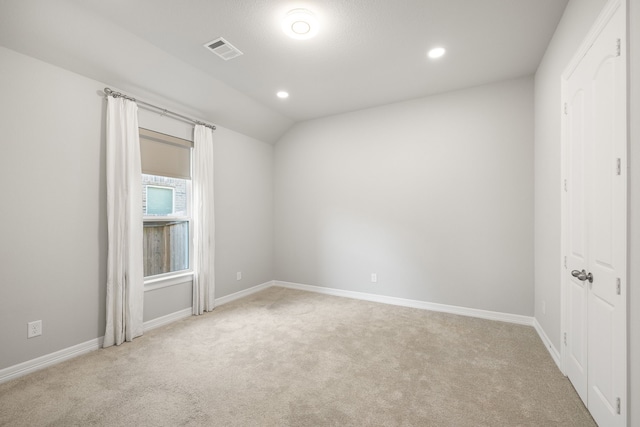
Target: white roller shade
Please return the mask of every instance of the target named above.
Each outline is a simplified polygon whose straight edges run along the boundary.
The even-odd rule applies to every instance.
[[[183,139],[142,128],[139,128],[140,147],[142,168],[144,174],[158,175],[176,178],[191,179],[191,149],[193,145],[192,141]]]

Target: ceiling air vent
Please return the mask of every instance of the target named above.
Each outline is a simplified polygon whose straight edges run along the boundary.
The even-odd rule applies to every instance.
[[[204,44],[204,48],[205,47],[210,50],[221,58],[225,60],[229,60],[244,54],[236,48],[226,40],[221,37]]]

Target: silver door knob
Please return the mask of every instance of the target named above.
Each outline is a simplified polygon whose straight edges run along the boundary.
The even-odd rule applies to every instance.
[[[574,270],[571,272],[572,276],[577,278],[578,280],[583,281],[589,281],[589,283],[593,283],[593,275],[589,271],[588,275],[584,269],[582,271]]]

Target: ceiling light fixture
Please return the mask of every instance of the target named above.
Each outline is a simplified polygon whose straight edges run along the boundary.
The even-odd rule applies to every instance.
[[[297,39],[308,39],[314,37],[318,32],[318,22],[314,14],[310,11],[306,9],[294,9],[289,11],[285,17],[282,24],[283,31],[290,37]]]
[[[278,98],[285,99],[289,97],[289,93],[285,91],[280,91],[276,94]]]
[[[432,49],[428,52],[428,56],[432,59],[436,59],[442,57],[446,52],[446,50],[442,47],[437,47]]]

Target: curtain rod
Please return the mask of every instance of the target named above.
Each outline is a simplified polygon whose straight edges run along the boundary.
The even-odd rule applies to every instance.
[[[149,103],[138,100],[134,98],[113,90],[107,87],[108,88],[104,88],[104,93],[108,96],[112,96],[115,98],[123,98],[134,102],[138,104],[158,110],[163,115],[168,114],[191,123],[201,125],[216,131],[216,126],[188,117],[182,115],[157,106]]]

